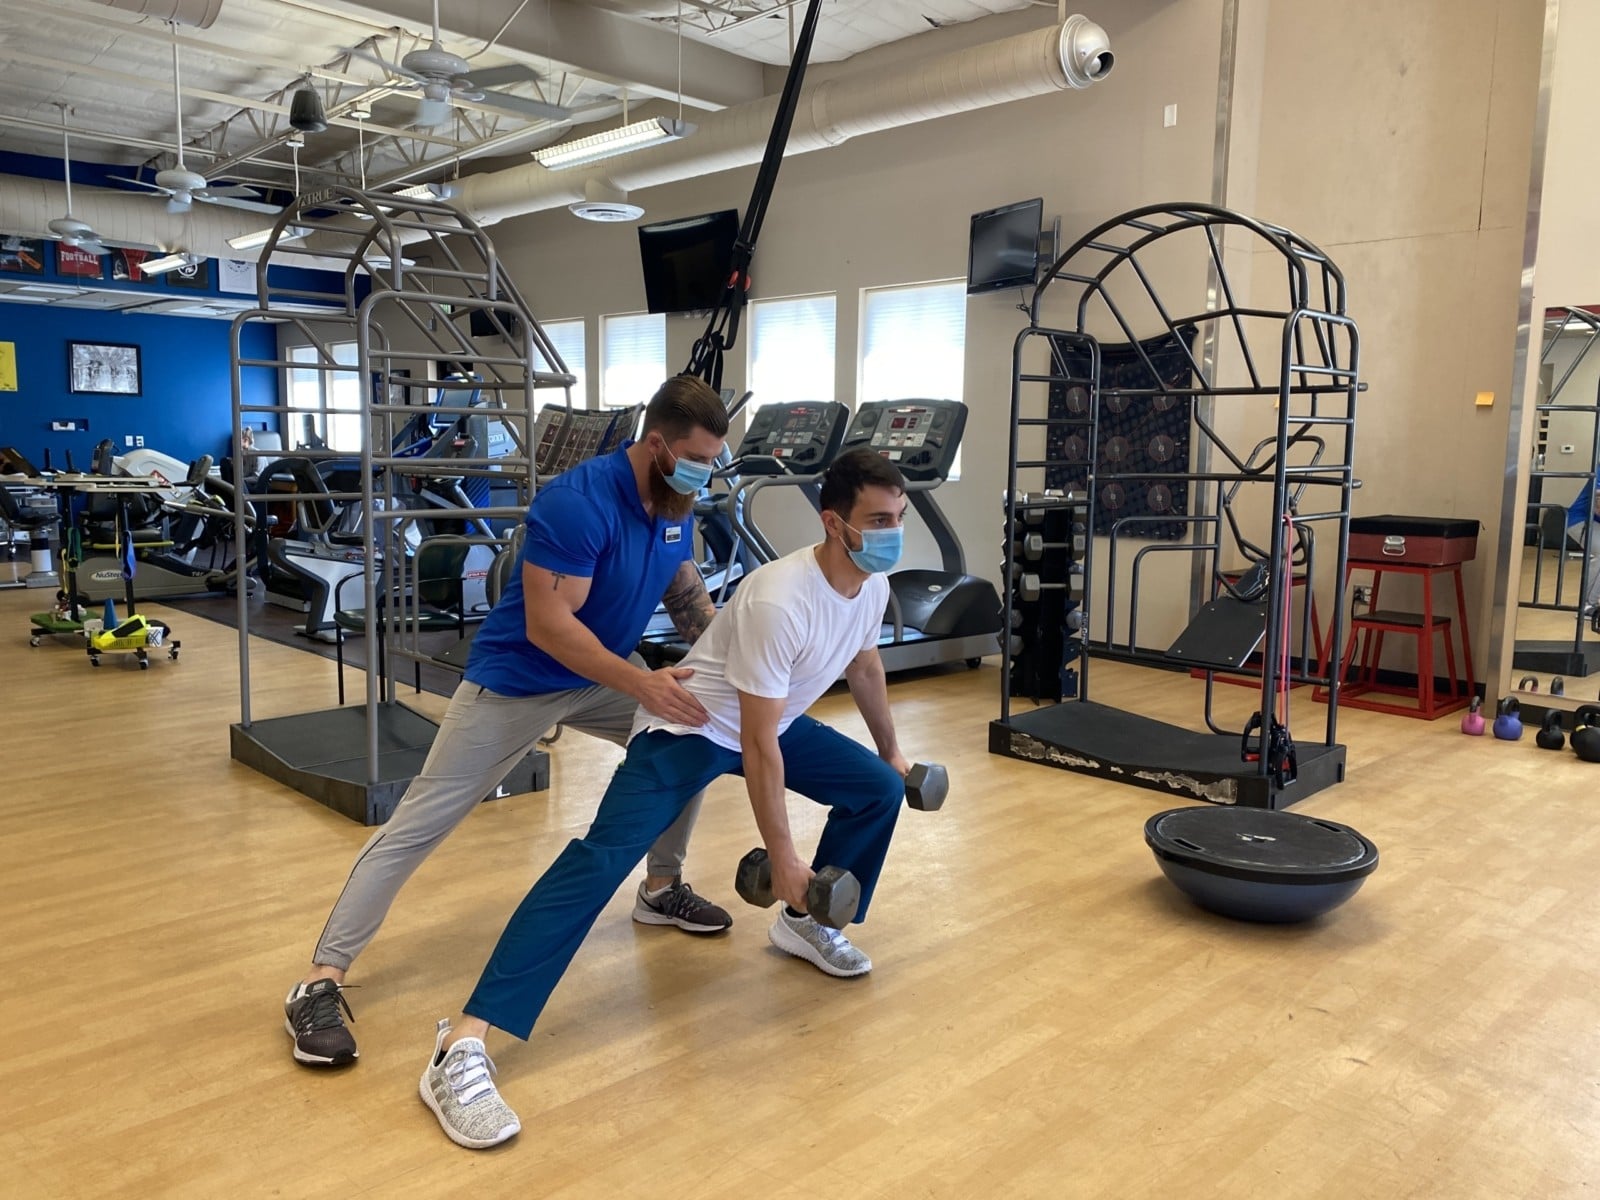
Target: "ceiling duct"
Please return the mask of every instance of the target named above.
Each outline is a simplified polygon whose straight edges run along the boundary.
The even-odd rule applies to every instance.
[[[787,149],[789,155],[824,149],[860,135],[1086,86],[1105,78],[1111,68],[1111,50],[1103,29],[1077,15],[1062,24],[936,56],[846,74],[807,86],[802,92]],[[461,179],[450,203],[483,226],[534,212],[631,194],[640,190],[760,162],[779,98],[773,95],[751,103],[703,115],[696,136],[605,161],[603,191],[596,196],[585,170],[551,171],[534,162]],[[260,228],[260,218],[199,204],[187,218],[171,217],[139,195],[122,191],[74,188],[75,215],[88,222],[103,239],[116,244],[174,247],[221,258],[240,257],[226,241]],[[64,187],[41,180],[0,176],[0,230],[25,236],[48,237],[48,221],[64,211]],[[307,252],[348,250],[349,232],[323,228],[301,243]]]
[[[120,10],[132,12],[164,21],[202,29],[209,29],[219,15],[223,0],[95,0],[101,4]]]

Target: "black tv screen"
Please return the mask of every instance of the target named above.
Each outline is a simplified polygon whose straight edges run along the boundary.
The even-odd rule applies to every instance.
[[[673,313],[712,309],[719,302],[732,261],[733,248],[739,229],[739,212],[730,209],[676,220],[654,223],[638,227],[647,308],[650,313]]]
[[[1042,197],[974,214],[971,219],[967,292],[971,294],[1013,287],[1030,286],[1036,282],[1042,215]]]
[[[514,339],[520,336],[517,315],[512,311],[494,311],[475,308],[470,310],[469,327],[471,337],[492,337],[504,334]]]

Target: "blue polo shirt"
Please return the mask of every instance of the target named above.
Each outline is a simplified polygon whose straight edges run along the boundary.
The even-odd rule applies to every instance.
[[[588,597],[575,615],[608,650],[624,658],[632,653],[675,573],[693,554],[691,520],[669,521],[645,513],[625,445],[618,452],[588,461],[560,475],[537,492],[526,515],[522,561],[546,570],[592,580]],[[506,588],[472,642],[465,679],[506,696],[529,696],[593,685],[535,646],[527,637],[521,569],[512,572]]]

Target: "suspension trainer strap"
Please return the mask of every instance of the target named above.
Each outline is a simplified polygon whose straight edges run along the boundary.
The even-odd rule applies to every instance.
[[[705,331],[695,343],[688,366],[681,374],[698,376],[714,389],[721,389],[724,353],[735,345],[750,284],[749,271],[756,244],[787,145],[814,38],[822,0],[809,1],[764,155],[734,248],[722,295],[709,317]]]

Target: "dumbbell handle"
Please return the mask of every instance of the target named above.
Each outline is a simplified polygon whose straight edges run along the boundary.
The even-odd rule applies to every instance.
[[[1030,573],[1022,573],[1020,583],[1020,591],[1023,600],[1031,602],[1038,599],[1041,593],[1045,591],[1064,590],[1070,593],[1078,590],[1080,585],[1075,582],[1063,582],[1043,583],[1038,575]],[[1073,574],[1081,576],[1081,569],[1075,564]]]
[[[852,920],[859,906],[860,885],[851,872],[835,866],[828,866],[814,872],[807,890],[806,905],[808,913],[821,924],[841,929]],[[772,862],[765,848],[757,847],[749,852],[740,866],[738,892],[746,901],[759,907],[770,907],[777,899],[772,887]],[[835,901],[833,911],[829,911],[830,893]],[[746,878],[747,869],[753,877]]]

